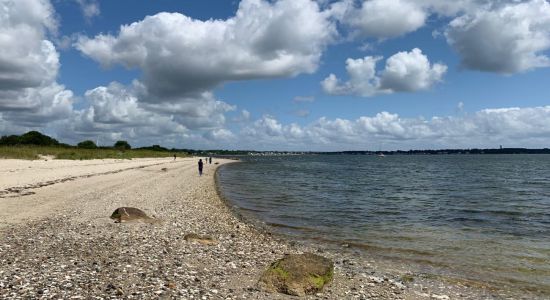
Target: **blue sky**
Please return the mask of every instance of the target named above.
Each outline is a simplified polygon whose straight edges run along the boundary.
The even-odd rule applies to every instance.
[[[0,54],[0,134],[19,134],[28,130],[39,130],[72,144],[89,138],[107,145],[123,138],[135,146],[160,144],[171,147],[276,150],[354,150],[497,147],[548,147],[550,143],[550,84],[550,2],[542,0],[516,1],[355,0],[319,1],[310,0],[172,1],[119,0],[114,1],[77,0],[0,0],[4,13],[0,17],[0,26],[6,36],[1,41],[5,53]]]

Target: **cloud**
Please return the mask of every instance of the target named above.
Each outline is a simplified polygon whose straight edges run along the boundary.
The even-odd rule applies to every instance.
[[[550,136],[550,106],[542,107],[486,109],[457,117],[403,118],[396,114],[382,112],[372,116],[363,116],[354,120],[321,118],[302,127],[294,123],[286,125],[282,124],[272,116],[266,115],[241,131],[239,145],[245,148],[249,145],[263,145],[263,150],[316,150],[325,151],[359,149],[375,149],[382,143],[386,149],[403,149],[496,147],[501,144],[510,147],[547,147]]]
[[[331,74],[321,82],[322,88],[326,93],[334,95],[353,95],[357,96],[368,97],[383,93],[404,92],[412,92],[431,88],[435,83],[440,82],[447,69],[447,66],[439,63],[431,64],[427,58],[420,49],[416,48],[409,52],[399,52],[388,58],[384,69],[378,72],[376,70],[376,65],[383,58],[378,56],[367,56],[364,58],[354,59],[348,58],[346,61],[346,70],[350,80],[346,82],[342,82],[333,74]]]
[[[308,102],[313,102],[315,101],[315,97],[311,96],[297,96],[293,98],[293,102],[295,103]]]
[[[458,112],[463,112],[464,110],[464,104],[461,100],[457,105],[457,107],[456,108]]]
[[[399,92],[411,92],[428,89],[434,84],[441,81],[443,76],[447,70],[447,66],[439,63],[431,64],[427,58],[420,49],[416,48],[409,52],[400,52],[387,59],[385,68],[381,74],[381,89]]]
[[[325,4],[327,13],[341,24],[350,31],[350,36],[355,39],[366,39],[370,38],[381,39],[395,38],[415,31],[425,26],[429,17],[433,15],[440,17],[453,17],[466,12],[473,12],[487,5],[487,3],[493,3],[489,0],[343,0],[334,2],[329,5]]]
[[[104,133],[114,134],[118,137],[124,136],[129,137],[134,136],[136,131],[140,131],[140,136],[169,134],[176,133],[183,133],[188,130],[182,125],[175,122],[173,116],[157,114],[147,110],[140,106],[137,99],[132,90],[118,83],[111,83],[108,87],[101,86],[85,92],[85,101],[89,103],[89,107],[76,112],[74,118],[68,122],[69,131],[81,136],[102,136],[104,140],[109,138]]]
[[[238,122],[236,123],[244,122],[248,122],[250,119],[251,115],[249,111],[245,109],[243,109],[240,114],[232,119],[233,122]]]
[[[490,9],[483,9],[460,16],[451,21],[445,32],[446,40],[461,57],[461,63],[465,68],[483,71],[510,74],[527,71],[532,69],[550,66],[550,58],[544,53],[550,49],[550,3],[544,0],[530,0],[532,1],[507,3]]]
[[[120,65],[132,69],[140,69],[143,75],[130,86],[122,87],[116,84],[87,91],[86,98],[91,104],[89,109],[80,112],[75,123],[79,132],[98,132],[106,128],[124,137],[132,134],[124,128],[138,127],[157,128],[154,124],[144,122],[152,118],[165,118],[171,129],[182,125],[181,142],[210,144],[215,140],[231,140],[232,133],[224,127],[226,122],[225,113],[237,108],[213,97],[212,90],[224,82],[262,78],[292,77],[302,73],[311,73],[316,70],[325,47],[332,42],[336,34],[335,25],[313,0],[284,0],[273,2],[262,0],[242,0],[234,17],[223,20],[197,20],[179,13],[160,13],[131,24],[122,26],[116,35],[101,34],[91,38],[81,36],[75,43],[76,48],[105,67]],[[251,114],[244,109],[236,122],[248,122]]]
[[[58,52],[52,42],[46,38],[48,33],[56,34],[57,30],[57,23],[54,10],[49,1],[33,0],[2,0],[0,4],[0,39],[3,46],[0,52],[0,111],[3,111],[2,118],[4,123],[11,123],[10,128],[18,131],[27,128],[36,128],[46,123],[66,118],[72,111],[73,94],[62,85],[56,82],[60,65]]]
[[[75,0],[79,5],[81,9],[82,13],[84,17],[88,22],[95,17],[99,16],[101,12],[100,10],[100,6],[97,0]]]
[[[215,130],[208,132],[205,136],[205,138],[211,141],[216,143],[229,142],[233,141],[235,138],[235,136],[230,130],[222,128],[220,129]]]
[[[415,31],[424,25],[428,14],[423,8],[417,5],[413,1],[403,0],[372,0],[368,1],[364,1],[359,8],[350,8],[348,5],[348,10],[343,14],[342,22],[355,30],[355,33],[362,37],[387,38],[398,36]]]
[[[308,116],[309,116],[310,112],[309,110],[305,109],[298,109],[293,112],[294,115],[300,117],[304,117],[304,118]]]
[[[210,90],[224,82],[261,78],[287,77],[305,73],[312,73],[317,69],[323,50],[336,34],[335,26],[319,8],[315,1],[305,0],[284,0],[273,2],[262,0],[242,0],[235,16],[226,20],[197,20],[178,13],[161,13],[147,17],[141,21],[122,26],[117,36],[101,34],[93,38],[81,37],[75,45],[82,53],[107,67],[117,64],[130,68],[140,68],[143,72],[143,84],[150,96],[149,101],[171,98]]]
[[[164,142],[173,146],[180,145],[193,136],[194,140],[197,136],[212,137],[221,140],[222,135],[229,136],[225,128],[225,114],[236,108],[216,99],[209,93],[205,93],[196,98],[186,98],[177,103],[155,103],[139,102],[139,83],[128,86],[113,82],[107,86],[102,86],[86,91],[84,101],[90,105],[86,108],[74,112],[73,117],[63,123],[62,128],[58,128],[60,135],[72,141],[76,141],[88,137],[99,138],[104,141],[112,142],[117,139],[128,139],[136,142],[141,145],[148,144],[158,144]]]

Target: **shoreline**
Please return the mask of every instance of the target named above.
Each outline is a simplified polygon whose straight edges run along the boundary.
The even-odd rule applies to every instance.
[[[221,165],[206,165],[204,175],[200,178],[196,172],[196,159],[191,158],[175,161],[165,160],[158,164],[55,183],[33,189],[36,194],[0,199],[0,207],[6,214],[13,213],[12,222],[0,227],[0,298],[7,299],[29,298],[92,298],[96,297],[130,299],[296,299],[288,295],[267,293],[258,289],[256,284],[260,275],[270,263],[288,253],[313,252],[329,258],[335,263],[334,280],[320,293],[304,299],[502,299],[510,296],[481,288],[447,284],[431,279],[382,267],[378,261],[364,261],[349,249],[342,249],[338,252],[319,244],[302,243],[265,231],[238,214],[220,192],[216,179],[218,168],[233,161],[215,159]],[[138,207],[162,222],[154,223],[128,223],[116,224],[108,217],[114,209],[122,206]],[[204,245],[186,241],[183,236],[190,233],[210,236],[216,241],[216,245]],[[98,173],[105,166],[98,160],[94,168]],[[38,171],[33,173],[37,179],[41,173],[51,175],[51,170]],[[90,174],[91,170],[78,168],[79,172]],[[412,276],[414,281],[406,281],[404,275]],[[54,166],[60,162],[53,161],[47,166]],[[130,163],[142,164],[139,159]]]
[[[425,277],[429,282],[423,282],[428,286],[443,284],[452,289],[458,286],[469,288],[480,297],[487,299],[497,298],[534,299],[543,299],[547,296],[546,292],[534,286],[517,287],[510,283],[469,278],[466,273],[445,273],[449,270],[438,270],[440,266],[425,262],[421,262],[404,258],[392,257],[386,257],[378,253],[368,253],[371,246],[352,242],[327,239],[302,237],[290,234],[279,232],[270,225],[260,220],[251,213],[245,213],[237,206],[232,204],[230,200],[223,193],[218,171],[215,178],[218,194],[221,200],[236,217],[241,221],[249,224],[259,231],[281,241],[293,244],[300,244],[308,248],[321,250],[325,252],[330,252],[335,256],[344,252],[356,258],[360,264],[371,266],[375,261],[378,265],[375,269],[384,273],[395,273],[398,268],[402,273],[404,269],[412,270],[420,278]],[[426,267],[435,271],[428,272],[422,271]],[[420,298],[425,297],[425,293],[417,292]],[[396,265],[405,265],[407,268],[396,267]]]

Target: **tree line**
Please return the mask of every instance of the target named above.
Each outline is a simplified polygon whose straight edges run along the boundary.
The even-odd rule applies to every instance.
[[[37,131],[30,131],[26,133],[21,135],[9,135],[0,137],[0,146],[17,146],[21,145],[44,146],[67,147],[75,147],[64,143],[61,143],[57,140],[41,133]],[[90,140],[86,140],[78,143],[76,146],[78,148],[89,149],[93,149],[100,148],[94,141]],[[132,149],[131,145],[126,141],[120,140],[115,142],[113,146],[107,148],[113,148],[121,150],[128,150]],[[153,145],[155,146],[145,148],[152,148],[149,150],[157,150],[161,151],[164,150],[168,151],[168,150],[157,145]]]

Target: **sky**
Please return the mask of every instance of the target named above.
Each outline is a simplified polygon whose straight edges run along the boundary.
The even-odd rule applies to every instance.
[[[543,0],[331,0],[179,0],[125,0],[109,1],[87,0],[0,0],[0,135],[21,134],[30,130],[37,130],[70,144],[90,139],[101,145],[111,145],[118,140],[126,140],[134,147],[158,144],[166,147],[201,149],[322,151],[369,150],[524,147],[543,148],[550,146],[550,2]]]

